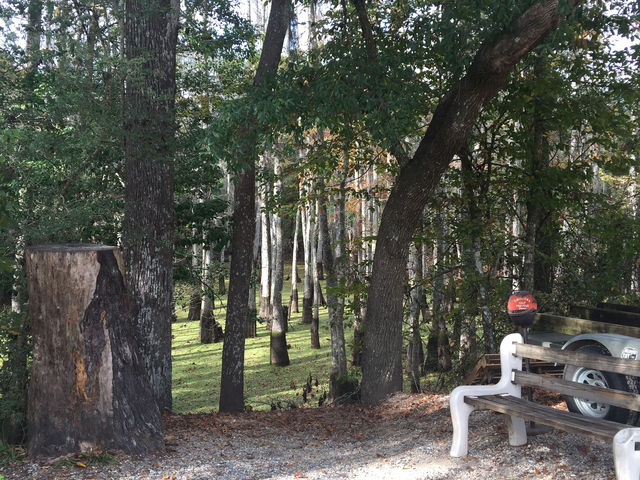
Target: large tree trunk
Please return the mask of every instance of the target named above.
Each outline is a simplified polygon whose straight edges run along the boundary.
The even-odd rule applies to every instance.
[[[277,212],[272,215],[272,229],[274,253],[273,258],[273,314],[271,327],[270,344],[270,363],[279,366],[285,366],[290,364],[286,339],[286,318],[283,311],[282,302],[283,274],[283,255],[282,232],[282,221],[280,213]],[[279,196],[282,187],[280,159],[276,157],[274,159],[274,196]]]
[[[571,8],[562,9],[563,13],[558,13],[558,1],[536,2],[505,30],[482,45],[464,77],[455,83],[438,104],[425,134],[412,158],[403,163],[382,215],[378,236],[367,308],[368,313],[363,364],[362,400],[367,404],[375,404],[391,393],[402,390],[402,302],[405,271],[410,241],[423,209],[453,157],[468,140],[472,127],[484,105],[500,91],[517,62],[538,44]],[[371,27],[360,16],[368,51],[372,40]],[[356,8],[366,16],[363,0],[353,0]]]
[[[123,226],[123,244],[128,286],[133,304],[138,341],[157,404],[161,410],[171,410],[171,322],[173,310],[173,242],[174,236],[173,207],[173,153],[176,50],[179,10],[179,0],[125,0],[125,56],[134,66],[140,61],[140,70],[127,76],[125,92],[124,148],[126,172],[125,189],[125,216]]]
[[[143,453],[163,448],[162,423],[135,339],[134,326],[124,279],[124,268],[120,252],[113,247],[93,245],[54,245],[28,248],[27,263],[29,287],[29,310],[33,332],[33,362],[28,396],[29,454],[34,457],[63,455],[74,451],[115,448],[132,453]]]
[[[255,168],[257,139],[250,127],[255,124],[255,118],[249,118],[247,124],[248,128],[243,128],[239,133],[242,156],[239,163],[249,165],[239,173],[236,185],[234,204],[232,242],[232,252],[227,309],[225,339],[223,348],[221,385],[219,411],[244,411],[244,331],[247,319],[249,283],[251,278],[252,258],[252,251],[255,229]],[[287,29],[287,0],[273,0],[262,51],[254,80],[254,86],[261,86],[269,76],[273,76],[277,70]]]

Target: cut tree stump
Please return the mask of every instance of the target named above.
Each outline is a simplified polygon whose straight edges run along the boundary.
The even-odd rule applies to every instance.
[[[95,449],[117,449],[130,453],[143,453],[164,449],[161,417],[154,401],[142,361],[139,357],[125,283],[122,255],[117,248],[103,245],[48,245],[29,247],[26,252],[29,308],[33,339],[33,361],[28,396],[28,452],[31,457],[50,457]]]

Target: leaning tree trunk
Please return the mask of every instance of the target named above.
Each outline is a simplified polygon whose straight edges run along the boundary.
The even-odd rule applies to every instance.
[[[219,410],[228,412],[244,410],[244,330],[247,322],[249,284],[251,277],[252,260],[251,256],[255,230],[255,165],[257,140],[255,129],[256,118],[251,116],[239,133],[241,154],[240,164],[247,166],[240,172],[237,181],[233,217],[232,248],[225,335],[222,359],[222,373]],[[254,87],[263,85],[267,77],[275,75],[280,61],[283,43],[287,28],[286,13],[289,2],[285,0],[272,0],[268,24],[261,55],[254,80]]]
[[[383,212],[378,234],[367,308],[368,315],[365,333],[365,347],[362,365],[362,399],[365,404],[375,404],[391,393],[402,390],[402,303],[409,244],[423,209],[454,156],[468,140],[473,126],[484,105],[500,91],[517,63],[542,40],[573,7],[579,0],[559,10],[557,0],[535,2],[502,32],[492,37],[481,46],[463,78],[453,83],[451,89],[443,96],[434,112],[426,132],[412,158],[403,161]],[[371,60],[377,62],[376,51],[371,25],[368,21],[364,0],[353,0],[358,12],[368,52]]]
[[[178,0],[125,0],[125,25],[124,34],[126,59],[139,70],[126,77],[124,101],[125,212],[122,237],[128,285],[134,310],[137,337],[156,401],[161,410],[170,410],[172,403],[171,380],[171,327],[173,311],[173,283],[174,209],[173,154],[175,123],[174,107],[176,84],[175,80],[177,35],[180,4]]]
[[[125,282],[122,257],[116,248],[96,245],[52,245],[32,247],[27,250],[27,264],[29,291],[29,307],[33,336],[33,362],[28,396],[29,454],[34,457],[59,456],[75,451],[113,448],[132,453],[142,453],[163,449],[162,422],[135,339],[134,324]]]

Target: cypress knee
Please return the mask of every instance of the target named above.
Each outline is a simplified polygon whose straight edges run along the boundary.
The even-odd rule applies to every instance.
[[[30,314],[33,338],[33,362],[28,395],[28,452],[33,457],[46,457],[99,448],[119,449],[129,453],[143,453],[164,448],[160,413],[154,401],[146,372],[139,356],[124,278],[124,267],[120,251],[114,247],[98,245],[48,245],[28,248],[26,256]]]

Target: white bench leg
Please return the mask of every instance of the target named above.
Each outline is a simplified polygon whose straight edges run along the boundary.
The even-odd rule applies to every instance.
[[[450,397],[450,411],[452,420],[453,432],[453,437],[452,446],[449,454],[454,457],[462,457],[467,455],[468,451],[468,435],[469,417],[474,407],[464,402],[464,397],[465,387],[459,387],[454,389]]]
[[[512,446],[519,446],[527,444],[527,437],[525,421],[522,418],[506,415],[506,422],[508,430],[509,440],[509,444]]]
[[[640,441],[640,428],[626,428],[621,430],[614,436],[613,443],[613,448],[616,476],[617,480],[638,480],[640,477],[640,451],[636,450],[636,443]]]

